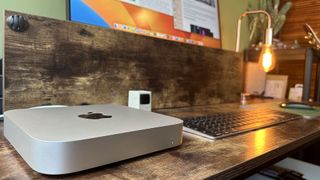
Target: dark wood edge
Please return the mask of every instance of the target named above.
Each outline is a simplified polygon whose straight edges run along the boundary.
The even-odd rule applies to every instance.
[[[313,58],[314,60],[313,50],[311,48],[307,48],[305,52],[305,66],[304,80],[303,91],[303,95],[302,100],[304,101],[308,101],[310,97],[311,79],[312,74],[312,70]]]
[[[309,135],[288,144],[280,148],[275,149],[265,154],[245,162],[246,165],[241,168],[240,169],[237,165],[229,169],[219,173],[214,176],[210,177],[207,178],[212,179],[210,178],[219,179],[241,179],[249,176],[252,175],[260,170],[273,164],[287,157],[296,153],[300,150],[305,148],[315,143],[315,142],[319,142],[320,132],[316,132],[314,133]],[[241,174],[240,176],[238,175]]]
[[[286,52],[292,52],[296,51],[305,52],[309,50],[312,50],[313,52],[315,51],[311,48],[300,48],[296,49],[276,49],[274,50],[275,54],[279,54],[282,58],[279,58],[282,60],[277,60],[279,59],[278,57],[276,61],[283,62],[295,60],[304,60],[302,59],[290,59],[292,58],[287,59],[283,58],[283,55]],[[259,57],[260,53],[260,50],[248,49],[247,48],[244,52],[245,55],[246,53],[245,57],[244,55],[245,61],[252,62],[258,62]],[[250,56],[254,58],[250,59]],[[295,54],[297,54],[296,52]]]
[[[275,164],[276,163],[286,158],[296,154],[300,152],[304,149],[307,148],[316,143],[319,143],[320,141],[318,137],[311,141],[302,145],[303,146],[298,147],[295,149],[277,157],[272,160],[270,160],[264,164],[253,169],[247,172],[246,172],[235,178],[233,179],[245,179],[249,177],[263,169]]]

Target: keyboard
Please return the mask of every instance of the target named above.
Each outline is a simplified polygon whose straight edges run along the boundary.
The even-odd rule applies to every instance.
[[[195,134],[212,139],[216,139],[238,134],[243,133],[250,131],[268,127],[294,120],[301,119],[303,116],[285,112],[268,109],[258,109],[242,110],[231,112],[226,112],[216,113],[209,115],[204,116],[190,117],[182,118],[184,127],[184,131]]]

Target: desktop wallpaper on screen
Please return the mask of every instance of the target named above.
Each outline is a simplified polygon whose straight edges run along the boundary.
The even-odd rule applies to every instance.
[[[217,0],[70,0],[70,20],[73,21],[115,29],[132,33],[185,43],[216,48],[221,48],[219,16]]]

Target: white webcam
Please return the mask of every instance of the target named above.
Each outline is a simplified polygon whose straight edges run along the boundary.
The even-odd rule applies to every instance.
[[[151,91],[135,90],[131,90],[129,91],[128,102],[128,106],[133,108],[140,109],[148,111],[151,111],[151,103],[152,99],[151,95]]]

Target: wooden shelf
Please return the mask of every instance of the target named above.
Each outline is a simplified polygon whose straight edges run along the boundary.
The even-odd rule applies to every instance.
[[[304,83],[303,97],[303,101],[307,101],[311,98],[320,103],[320,77],[319,79],[320,71],[320,64],[319,66],[320,58],[320,52],[316,51],[311,48],[300,48],[298,49],[280,49],[274,50],[277,63],[275,70],[271,71],[270,74],[285,74],[289,76],[288,88],[298,83]],[[258,62],[260,51],[252,50],[247,50],[244,54],[244,60],[247,62]]]
[[[298,49],[282,49],[274,50],[276,57],[278,61],[283,61],[302,60],[304,61],[306,57],[306,50],[309,48],[300,48]],[[245,57],[247,61],[254,61],[252,62],[258,61],[259,57],[260,51],[254,50],[247,50],[245,55],[247,56]]]

